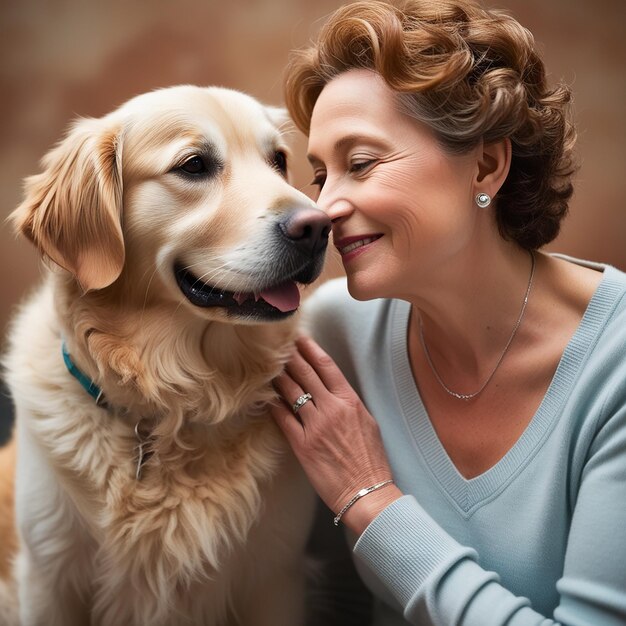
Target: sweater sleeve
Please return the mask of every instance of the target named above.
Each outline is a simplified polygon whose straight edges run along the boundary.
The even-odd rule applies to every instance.
[[[465,626],[521,626],[559,624],[574,626],[616,626],[626,624],[626,406],[621,406],[599,429],[583,471],[574,509],[562,578],[557,583],[560,601],[553,616],[543,616],[533,610],[527,598],[517,597],[502,586],[496,573],[481,568],[475,551],[458,543],[437,524],[412,496],[404,496],[383,510],[366,529],[354,547],[355,556],[391,593],[403,608],[405,619],[411,624],[442,626],[457,624]]]

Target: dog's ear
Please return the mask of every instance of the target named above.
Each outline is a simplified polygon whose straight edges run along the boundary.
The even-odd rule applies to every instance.
[[[121,129],[102,119],[82,119],[75,123],[65,139],[43,159],[43,173],[25,179],[25,200],[10,216],[16,230],[32,241],[44,255],[74,275],[84,290],[100,289],[109,285],[117,279],[122,270],[125,255],[122,227]]]
[[[269,118],[272,123],[279,131],[284,132],[289,131],[293,129],[293,124],[288,112],[286,109],[281,107],[265,106],[265,109]]]

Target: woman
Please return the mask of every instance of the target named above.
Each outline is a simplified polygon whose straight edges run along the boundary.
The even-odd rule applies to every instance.
[[[531,34],[504,13],[485,10],[468,0],[412,0],[402,10],[384,3],[358,2],[338,10],[325,25],[315,46],[294,56],[287,74],[287,102],[295,122],[309,137],[309,153],[321,207],[329,216],[348,279],[324,284],[306,304],[313,339],[300,339],[297,352],[276,384],[283,401],[273,414],[322,499],[352,534],[356,567],[376,598],[374,624],[520,624],[625,624],[626,614],[626,276],[614,268],[551,256],[538,250],[556,236],[571,193],[573,131],[566,112],[570,94],[565,86],[549,89]]]

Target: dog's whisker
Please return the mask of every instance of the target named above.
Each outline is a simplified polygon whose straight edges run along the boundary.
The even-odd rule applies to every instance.
[[[144,299],[141,311],[140,318],[140,323],[143,324],[144,315],[147,303],[150,287],[155,276],[159,268],[155,266],[151,274],[146,287],[144,295]],[[148,271],[149,270],[145,270],[144,277]]]

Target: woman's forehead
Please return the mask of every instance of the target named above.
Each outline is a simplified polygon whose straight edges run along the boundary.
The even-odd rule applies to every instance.
[[[311,119],[309,138],[309,151],[311,161],[319,154],[333,152],[347,147],[358,136],[380,141],[393,141],[407,133],[420,132],[419,124],[403,112],[396,93],[386,83],[380,75],[370,70],[358,69],[340,74],[325,86],[316,102]]]
[[[380,75],[370,70],[357,69],[341,73],[325,85],[317,100],[313,110],[311,123],[330,110],[331,114],[355,111],[384,109],[394,101],[395,95]]]

